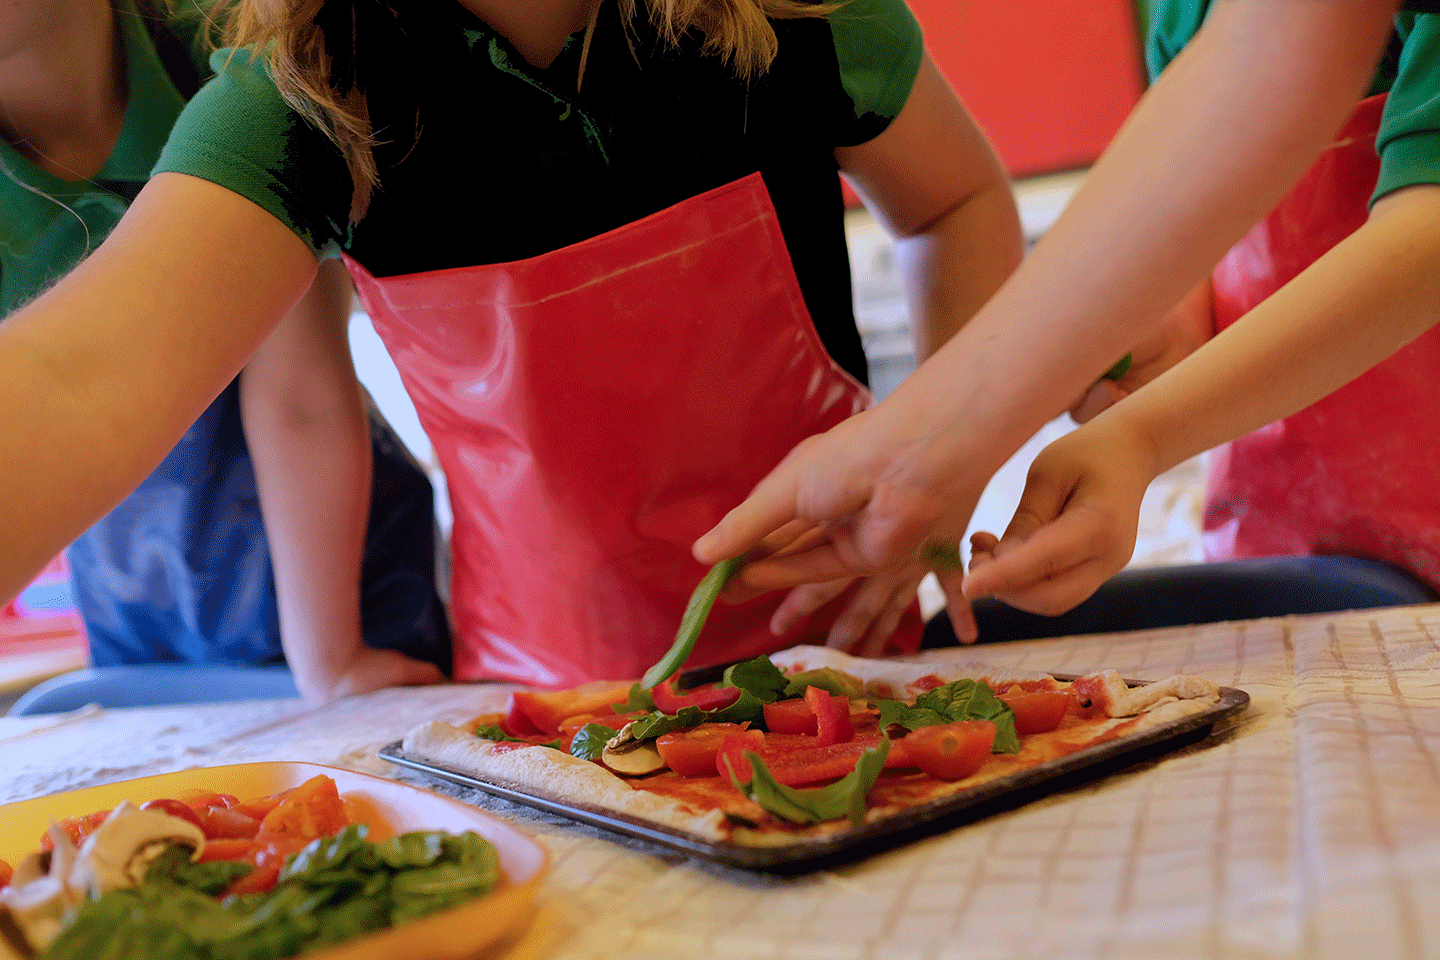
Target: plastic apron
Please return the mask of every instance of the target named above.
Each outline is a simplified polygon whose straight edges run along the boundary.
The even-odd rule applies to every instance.
[[[1204,520],[1204,546],[1210,558],[1340,554],[1371,557],[1403,567],[1440,588],[1440,352],[1440,328],[1433,328],[1380,365],[1303,411],[1217,449],[1211,463]],[[1365,222],[1380,168],[1374,145],[1386,98],[1378,96],[1363,101],[1342,133],[1278,207],[1229,253],[1213,273],[1216,327],[1221,330],[1274,292]]]
[[[456,679],[499,678],[558,688],[593,679],[637,677],[672,644],[687,598],[706,570],[689,555],[691,542],[738,502],[801,439],[838,423],[868,404],[869,393],[830,359],[819,341],[796,282],[775,213],[758,173],[594,238],[527,260],[376,279],[355,261],[347,261],[379,335],[389,348],[446,473],[454,515],[452,603]],[[744,604],[717,603],[690,663],[712,663],[752,656],[826,635],[839,599],[790,637],[775,638],[767,623],[784,594],[775,593]],[[920,622],[913,605],[901,643],[918,646]]]

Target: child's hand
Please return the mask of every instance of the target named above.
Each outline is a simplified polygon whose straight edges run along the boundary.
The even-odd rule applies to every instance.
[[[1002,540],[984,532],[973,535],[971,567],[962,590],[970,600],[990,595],[1027,612],[1053,616],[1075,607],[1128,562],[1133,552],[1141,500],[1155,473],[1144,445],[1120,429],[1106,429],[1108,418],[1064,436],[1046,447],[1032,464],[1019,506]]]
[[[783,635],[801,623],[821,607],[854,586],[826,639],[826,645],[861,656],[879,656],[885,653],[885,641],[893,634],[909,604],[915,601],[919,583],[927,571],[917,563],[862,578],[843,579],[820,584],[803,585],[792,589],[774,613],[770,626],[773,633]]]
[[[1162,325],[1131,350],[1132,363],[1125,373],[1115,380],[1103,379],[1096,382],[1068,411],[1077,424],[1084,424],[1177,364],[1214,335],[1212,288],[1208,279],[1193,290],[1171,313]]]

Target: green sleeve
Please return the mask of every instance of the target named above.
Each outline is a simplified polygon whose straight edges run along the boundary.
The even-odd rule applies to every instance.
[[[1147,66],[1152,82],[1192,39],[1201,27],[1209,6],[1208,0],[1159,0],[1151,5],[1147,36],[1145,40],[1145,54]]]
[[[1406,186],[1440,183],[1440,14],[1404,14],[1397,17],[1397,27],[1403,42],[1396,77],[1389,94],[1377,140],[1377,150],[1381,159],[1381,169],[1373,200]]]
[[[206,179],[249,199],[280,220],[320,255],[330,252],[348,236],[351,179],[339,150],[321,132],[285,105],[263,65],[247,52],[221,49],[210,57],[215,75],[188,104],[175,125],[153,173],[176,172]]]
[[[839,145],[848,146],[866,142],[881,133],[901,111],[914,84],[924,52],[924,42],[919,23],[902,0],[849,0],[829,16],[843,87],[853,103],[853,123]]]

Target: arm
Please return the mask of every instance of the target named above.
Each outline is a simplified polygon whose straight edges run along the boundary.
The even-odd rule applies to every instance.
[[[210,182],[175,174],[160,174],[146,186],[112,235],[63,281],[0,326],[0,524],[6,547],[0,551],[0,595],[14,596],[51,557],[124,498],[158,464],[203,410],[239,372],[246,359],[305,291],[315,270],[315,256],[289,229],[258,206]]]
[[[1062,612],[1084,599],[1131,558],[1141,497],[1153,477],[1194,455],[1304,408],[1380,362],[1440,320],[1440,242],[1434,226],[1440,219],[1440,185],[1424,185],[1395,192],[1376,203],[1366,224],[1286,285],[1171,371],[1042,452],[1033,465],[1020,506],[1002,541],[985,538],[964,588],[968,597],[994,595],[1024,609],[1049,614]]]
[[[830,523],[830,543],[805,554],[766,563],[765,582],[778,587],[890,566],[908,557],[933,532],[958,542],[948,517],[969,514],[990,476],[1038,428],[1078,398],[1127,348],[1149,333],[1245,231],[1279,200],[1336,131],[1365,89],[1391,26],[1396,0],[1218,0],[1203,29],[1145,96],[1058,222],[1011,278],[965,327],[878,407],[804,443],[694,547],[702,562],[740,554],[763,535],[794,517]]]
[[[1173,367],[1211,338],[1214,332],[1213,291],[1208,276],[1171,313],[1156,331],[1131,348],[1132,365],[1122,376],[1114,380],[1101,378],[1070,409],[1071,418],[1078,424],[1083,424]]]
[[[352,288],[342,263],[325,261],[308,293],[255,354],[241,375],[241,400],[247,441],[250,447],[273,561],[282,643],[300,692],[309,699],[324,700],[393,685],[442,682],[438,668],[391,651],[368,648],[363,642],[360,584],[371,493],[371,452],[369,419],[349,351],[348,328]]]
[[[870,210],[896,240],[918,357],[923,360],[966,323],[1020,263],[1024,242],[1011,186],[992,147],[927,54],[902,111],[883,133],[865,144],[836,150],[837,160]],[[866,653],[878,652],[878,644],[892,633],[926,570],[917,562],[865,581],[830,633],[829,644]],[[794,590],[774,615],[771,628],[781,634],[845,589],[853,579],[849,576]],[[954,573],[954,596],[959,597],[959,572]],[[969,516],[955,519],[961,532]],[[957,619],[957,631],[973,622]]]

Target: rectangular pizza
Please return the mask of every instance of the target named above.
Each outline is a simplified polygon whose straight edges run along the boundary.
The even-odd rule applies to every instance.
[[[505,712],[478,716],[463,724],[424,722],[382,754],[389,759],[590,822],[651,838],[686,840],[673,845],[742,866],[778,866],[946,813],[1152,742],[1203,726],[1244,707],[1249,697],[1203,678],[1183,675],[1133,687],[1112,670],[1069,679],[984,666],[863,659],[824,647],[802,646],[729,666],[720,679],[681,690],[674,677],[647,689],[632,681],[590,683],[568,691],[514,691]]]

